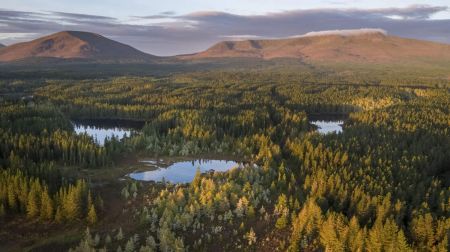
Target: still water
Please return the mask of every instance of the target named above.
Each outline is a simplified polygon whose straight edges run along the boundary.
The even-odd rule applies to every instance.
[[[343,130],[342,126],[344,122],[343,120],[332,121],[318,120],[316,121],[311,121],[311,123],[317,126],[317,131],[322,134],[328,134],[333,132],[337,133],[341,133]]]
[[[195,176],[198,167],[202,173],[212,170],[216,171],[223,172],[235,167],[239,167],[241,165],[238,163],[233,161],[223,160],[196,160],[177,162],[173,163],[166,167],[159,165],[157,161],[151,160],[145,161],[140,161],[150,167],[154,167],[157,169],[143,172],[135,172],[128,175],[133,179],[144,181],[154,181],[158,182],[163,181],[168,181],[172,183],[188,183],[192,181]]]
[[[74,130],[78,134],[86,134],[92,137],[98,145],[103,146],[106,139],[110,139],[114,136],[116,139],[120,140],[126,136],[130,136],[132,132],[140,128],[140,124],[135,122],[131,122],[116,120],[84,120],[82,121],[73,121]]]

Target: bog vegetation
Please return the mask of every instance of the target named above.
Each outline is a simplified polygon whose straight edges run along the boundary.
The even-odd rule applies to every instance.
[[[197,73],[158,78],[142,77],[120,77],[108,79],[69,80],[65,79],[31,80],[3,80],[0,84],[2,96],[0,104],[0,221],[7,224],[18,220],[79,230],[80,239],[63,247],[72,251],[220,251],[448,251],[450,223],[450,92],[443,84],[420,87],[406,83],[381,85],[333,84],[322,81],[315,83],[282,75],[265,75],[222,72]],[[107,173],[117,165],[118,159],[138,153],[142,155],[174,157],[200,155],[209,153],[239,157],[248,161],[247,166],[220,173],[197,174],[190,184],[160,184],[118,180],[121,208],[116,223],[106,223],[110,204],[105,198],[105,189],[79,174],[85,170]],[[143,129],[122,140],[110,139],[100,147],[88,136],[74,134],[72,119],[121,119],[145,121]],[[308,119],[312,115],[348,115],[343,133],[322,135],[315,132]],[[8,239],[3,233],[0,239]]]

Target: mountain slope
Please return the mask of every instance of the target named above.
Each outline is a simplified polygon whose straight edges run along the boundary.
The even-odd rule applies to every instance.
[[[141,52],[132,47],[109,39],[97,34],[87,32],[73,31],[63,31],[31,41],[16,44],[0,49],[0,61],[7,62],[12,61],[41,58],[74,59],[80,59],[94,61],[139,62],[144,61],[150,61],[158,57]]]
[[[0,43],[0,48],[6,47],[6,46]]]
[[[281,58],[296,58],[311,61],[348,62],[380,62],[425,60],[429,59],[450,60],[450,45],[404,38],[389,36],[382,32],[376,31],[371,32],[335,34],[331,33],[318,33],[318,35],[309,35],[286,39],[264,40],[226,41],[218,43],[205,51],[196,54],[180,56],[180,58],[185,59],[224,58],[249,57],[266,59]]]

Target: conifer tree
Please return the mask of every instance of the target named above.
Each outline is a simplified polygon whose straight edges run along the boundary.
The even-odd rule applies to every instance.
[[[96,207],[92,204],[89,209],[87,217],[87,220],[89,224],[93,225],[97,223],[97,216],[95,208]]]
[[[112,240],[111,236],[108,234],[107,234],[105,238],[105,244],[107,245],[111,244]]]
[[[135,249],[135,243],[133,237],[129,237],[131,238],[127,241],[125,248],[125,250],[123,251],[128,252],[133,252]]]
[[[63,213],[62,212],[61,207],[57,207],[57,209],[55,215],[55,221],[58,223],[62,223],[64,219]]]
[[[121,227],[120,227],[118,232],[115,238],[116,238],[117,241],[121,241],[124,237],[123,232]]]
[[[27,214],[28,217],[31,218],[38,216],[40,207],[38,203],[39,199],[37,195],[36,187],[32,186],[31,190],[28,195],[28,199],[26,208]]]
[[[45,220],[49,220],[53,219],[53,213],[54,209],[53,206],[53,202],[48,193],[48,190],[46,189],[42,192],[41,201],[41,206],[40,215],[41,219]]]

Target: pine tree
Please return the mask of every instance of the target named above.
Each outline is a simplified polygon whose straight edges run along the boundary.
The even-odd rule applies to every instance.
[[[418,216],[418,217],[413,218],[412,222],[411,223],[411,232],[414,240],[421,249],[425,249],[431,247],[433,243],[434,229],[433,217],[430,213],[426,213],[428,214]]]
[[[248,243],[249,247],[250,246],[256,243],[256,235],[252,227],[250,230],[250,231],[245,234],[244,238],[247,239]]]
[[[123,188],[121,192],[121,195],[126,199],[128,199],[130,196],[130,194],[128,190],[128,187],[127,186]]]
[[[9,186],[8,189],[8,206],[11,211],[14,212],[18,211],[18,206],[17,197],[13,187],[11,186]]]
[[[107,234],[105,238],[105,244],[107,245],[111,244],[112,240],[111,236],[108,234]]]
[[[137,187],[137,183],[135,182],[133,182],[130,187],[130,192],[132,192],[133,193],[138,191]]]
[[[365,236],[366,236],[365,229],[361,230],[357,219],[354,215],[350,221],[348,227],[348,245],[350,250],[353,251],[363,251]]]
[[[92,196],[91,191],[88,192],[87,203],[87,207],[88,213],[90,209],[93,204],[94,204]]]
[[[87,217],[87,220],[89,224],[93,225],[97,223],[97,216],[95,208],[96,207],[92,204],[89,209]]]
[[[167,224],[163,224],[163,225],[159,231],[158,233],[160,242],[160,249],[163,251],[172,251],[175,249],[173,249],[175,242],[176,238],[174,234],[167,226]]]
[[[81,209],[81,196],[79,191],[77,187],[71,186],[68,191],[63,203],[64,208],[64,214],[66,219],[69,220],[74,220],[80,217]]]
[[[253,206],[249,205],[247,209],[247,215],[250,219],[251,218],[255,217],[255,208],[254,210]]]
[[[60,207],[57,207],[57,209],[55,215],[55,221],[58,223],[62,223],[64,219],[64,216],[63,215]]]
[[[345,247],[345,237],[341,237],[347,235],[345,230],[343,221],[341,217],[333,214],[330,214],[325,222],[321,226],[319,232],[320,243],[324,246],[326,251],[344,251]]]
[[[51,220],[53,217],[53,202],[48,193],[47,189],[46,189],[42,192],[41,201],[41,206],[40,215],[41,219],[46,220]]]
[[[125,248],[125,250],[123,251],[128,252],[133,252],[135,248],[135,243],[132,237],[127,241]]]
[[[275,226],[278,229],[282,229],[286,227],[288,223],[288,216],[286,214],[282,214],[277,220]]]
[[[185,250],[184,243],[182,239],[178,237],[179,238],[176,238],[174,246],[174,251],[177,252],[184,252]]]
[[[408,244],[405,236],[402,230],[399,230],[399,231],[397,234],[395,246],[396,246],[396,251],[403,252],[405,252],[412,251]]]
[[[95,247],[99,245],[100,243],[100,237],[98,233],[97,233],[94,238],[94,245]]]
[[[40,207],[39,208],[38,200],[39,200],[37,195],[36,188],[32,186],[31,190],[28,195],[28,199],[26,208],[27,214],[28,217],[31,218],[38,216]]]
[[[84,241],[86,241],[89,245],[90,246],[95,246],[94,241],[92,238],[92,237],[89,227],[87,227],[85,231],[84,238],[83,237]]]
[[[149,235],[146,240],[146,245],[152,249],[152,250],[156,250],[156,245],[157,245],[155,240],[153,236],[151,235]]]
[[[116,240],[119,241],[123,239],[124,237],[123,232],[121,227],[120,227],[118,232],[116,236]]]
[[[191,183],[191,187],[195,189],[194,190],[200,187],[201,181],[201,172],[200,167],[197,167],[196,172],[194,178]]]

